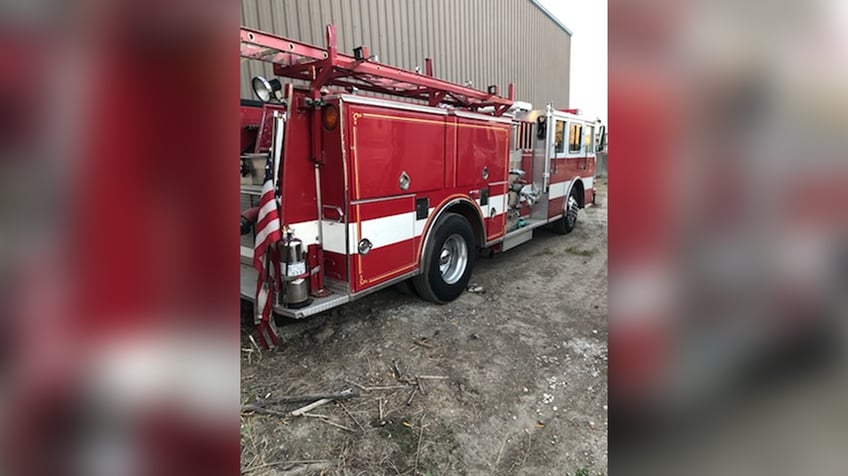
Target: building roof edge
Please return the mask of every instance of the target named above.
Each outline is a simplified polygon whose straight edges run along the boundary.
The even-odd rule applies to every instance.
[[[556,24],[570,36],[573,36],[573,32],[561,21],[557,18],[537,0],[530,0],[531,4],[532,3],[538,8]]]

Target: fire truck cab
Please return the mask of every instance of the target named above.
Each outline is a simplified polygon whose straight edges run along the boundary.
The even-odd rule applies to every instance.
[[[241,57],[271,62],[276,76],[305,80],[308,86],[281,83],[278,79],[254,78],[254,89],[262,101],[241,101],[241,209],[245,211],[258,205],[267,157],[274,155],[274,178],[279,194],[279,216],[284,235],[280,257],[294,274],[287,273],[274,300],[274,312],[298,319],[335,307],[393,284],[408,283],[425,300],[440,303],[452,301],[466,289],[479,251],[503,252],[532,239],[534,228],[549,225],[558,233],[568,233],[575,227],[579,210],[593,202],[596,139],[603,136],[603,127],[572,110],[538,109],[512,99],[498,96],[495,85],[483,92],[433,78],[430,60],[425,73],[405,71],[371,61],[364,46],[348,56],[336,52],[334,28],[328,25],[326,50],[249,29],[241,30]],[[252,266],[254,235],[248,227],[242,227],[242,297],[254,300],[258,273]],[[362,90],[379,93],[382,97],[360,94]]]

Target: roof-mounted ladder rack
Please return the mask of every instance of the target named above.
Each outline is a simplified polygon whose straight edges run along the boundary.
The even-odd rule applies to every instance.
[[[337,52],[335,25],[326,25],[327,48],[325,49],[251,29],[240,28],[240,57],[272,63],[274,75],[308,81],[314,98],[318,99],[322,86],[334,85],[348,89],[355,88],[368,91],[423,101],[432,106],[446,104],[475,111],[485,107],[492,107],[494,116],[500,116],[513,105],[514,87],[509,83],[507,98],[498,96],[497,86],[490,86],[486,92],[434,78],[431,58],[425,59],[425,73],[413,72],[372,61],[365,46],[357,48],[353,57]]]

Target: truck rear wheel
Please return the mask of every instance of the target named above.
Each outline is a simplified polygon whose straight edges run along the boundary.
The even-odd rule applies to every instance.
[[[463,216],[453,213],[447,213],[434,227],[431,233],[430,239],[422,257],[421,273],[412,279],[412,284],[419,296],[426,300],[437,303],[445,303],[456,299],[465,289],[472,273],[476,252],[474,245],[473,232],[469,223]]]

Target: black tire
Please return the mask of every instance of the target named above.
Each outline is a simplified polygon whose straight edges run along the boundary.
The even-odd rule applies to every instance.
[[[446,213],[434,227],[430,234],[430,238],[422,257],[422,272],[411,280],[415,290],[421,298],[436,303],[447,303],[457,298],[465,290],[471,275],[477,251],[475,247],[472,228],[468,222],[463,216],[453,213]],[[452,259],[456,259],[456,265],[452,264]],[[464,258],[462,255],[464,246]]]
[[[552,223],[552,228],[556,233],[564,235],[570,233],[576,226],[579,207],[579,203],[574,189],[570,193],[566,203],[566,208],[564,216],[558,220]]]

